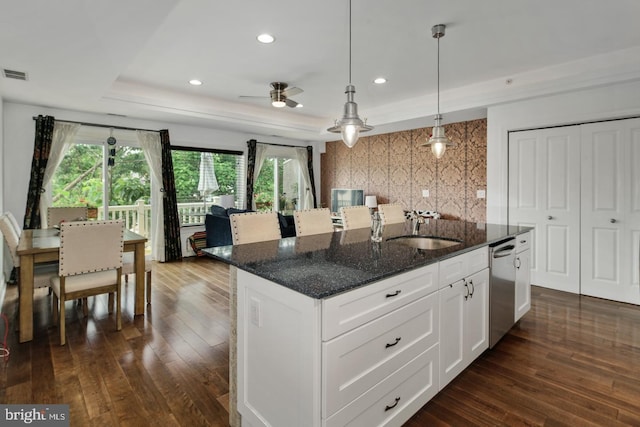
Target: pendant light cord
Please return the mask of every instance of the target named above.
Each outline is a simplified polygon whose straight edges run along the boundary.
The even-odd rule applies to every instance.
[[[440,50],[439,46],[440,42],[440,36],[438,36],[437,39],[437,111],[438,117],[440,114],[439,106],[440,98],[440,67]]]
[[[349,85],[351,85],[352,81],[352,30],[351,25],[352,27],[352,1],[350,0],[349,3]]]

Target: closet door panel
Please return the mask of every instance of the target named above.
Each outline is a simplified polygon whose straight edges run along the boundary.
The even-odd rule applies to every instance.
[[[566,226],[547,225],[547,236],[548,248],[546,258],[547,272],[567,277],[570,272],[569,264],[570,266],[569,258],[571,254],[570,229]]]
[[[521,225],[527,224],[535,227],[532,237],[533,244],[532,261],[532,283],[542,286],[577,293],[579,289],[579,211],[580,205],[579,130],[577,126],[564,127],[511,133],[509,139],[509,223]]]
[[[631,303],[640,304],[640,290],[637,279],[640,218],[638,211],[640,199],[637,167],[640,160],[640,119],[623,120],[589,124],[581,126],[582,152],[581,162],[582,178],[581,207],[582,244],[581,289],[582,294]]]

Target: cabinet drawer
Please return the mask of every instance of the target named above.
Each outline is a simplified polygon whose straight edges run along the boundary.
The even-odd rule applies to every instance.
[[[488,247],[485,246],[478,249],[450,258],[440,261],[439,266],[439,288],[442,288],[474,273],[488,267],[489,260],[488,257]]]
[[[527,233],[523,233],[516,236],[516,253],[521,252],[530,248],[531,233],[529,232],[525,232]]]
[[[327,418],[352,401],[421,353],[439,342],[439,331],[438,294],[433,293],[328,342],[322,344],[323,418]]]
[[[467,259],[467,274],[464,276],[468,276],[476,273],[486,268],[488,268],[489,264],[489,258],[488,245],[483,247],[464,254]]]
[[[388,279],[322,300],[322,341],[327,341],[343,333],[353,329],[394,310],[408,303],[431,293],[437,290],[438,274],[438,264],[435,263]]]
[[[406,421],[435,395],[438,390],[438,345],[436,344],[398,370],[338,412],[323,422],[323,426],[328,427],[358,426],[401,425]]]

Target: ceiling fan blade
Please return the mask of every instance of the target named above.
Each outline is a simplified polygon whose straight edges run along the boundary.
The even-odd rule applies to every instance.
[[[292,88],[287,88],[281,93],[287,97],[293,96],[303,92],[303,90],[299,88],[295,87],[290,87]]]
[[[299,104],[295,101],[288,98],[284,100],[286,101],[285,102],[288,107],[294,108],[298,106]]]

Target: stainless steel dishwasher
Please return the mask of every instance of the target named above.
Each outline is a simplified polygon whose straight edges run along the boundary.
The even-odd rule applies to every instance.
[[[489,296],[489,348],[493,348],[496,343],[509,331],[514,324],[515,312],[515,238],[511,237],[489,245],[490,267]]]

